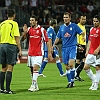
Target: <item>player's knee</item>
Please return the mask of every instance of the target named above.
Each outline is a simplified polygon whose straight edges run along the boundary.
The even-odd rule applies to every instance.
[[[90,69],[90,66],[86,65],[85,64],[83,69],[86,70]]]
[[[46,58],[42,61],[48,62],[48,58]]]
[[[59,58],[57,61],[56,59],[56,63],[60,63],[60,62]]]

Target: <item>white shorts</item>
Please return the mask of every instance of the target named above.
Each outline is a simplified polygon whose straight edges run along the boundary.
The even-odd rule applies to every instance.
[[[100,65],[100,55],[97,55],[96,58],[96,65]]]
[[[96,65],[100,64],[100,56],[99,55],[98,56],[96,56],[92,54],[89,54],[87,55],[85,62],[87,64],[91,65],[91,66],[96,67]],[[99,56],[99,57],[98,56]]]
[[[28,61],[27,66],[32,67],[34,67],[35,64],[39,66],[40,67],[42,63],[43,56],[28,56]]]

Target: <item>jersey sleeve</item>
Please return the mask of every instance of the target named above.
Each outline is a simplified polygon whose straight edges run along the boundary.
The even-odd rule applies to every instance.
[[[20,36],[18,24],[16,22],[13,24],[15,24],[13,32],[14,32],[14,36]]]
[[[90,33],[88,39],[89,40],[91,40],[91,35],[90,35],[93,28],[94,27],[90,28]]]
[[[46,42],[48,42],[48,36],[46,30],[43,28],[41,28],[42,36],[43,36],[43,40]]]
[[[57,34],[56,38],[62,38],[61,35],[61,27],[60,27]]]
[[[77,35],[78,34],[82,34],[82,31],[80,27],[76,24],[75,28],[76,30]]]
[[[52,39],[53,34],[53,30],[49,28],[48,30],[47,28],[47,34],[49,39]]]

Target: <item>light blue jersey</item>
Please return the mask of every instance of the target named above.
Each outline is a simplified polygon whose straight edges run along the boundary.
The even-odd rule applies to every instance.
[[[52,45],[53,45],[56,38],[56,34],[53,28],[50,26],[47,30],[47,32],[48,38],[52,40]],[[45,51],[47,51],[47,47],[45,43],[44,50]]]
[[[60,26],[60,27],[58,31],[57,38],[61,38],[62,40],[62,59],[64,64],[68,64],[69,60],[72,59],[76,59],[77,48],[76,43],[77,45],[77,34],[81,34],[82,32],[82,31],[77,24],[69,22],[71,23],[67,26],[65,24]]]
[[[57,38],[61,38],[62,40],[62,47],[64,48],[72,46],[75,46],[77,43],[77,36],[75,35],[83,33],[82,32],[82,31],[77,24],[69,22],[71,23],[67,26],[65,24],[60,26],[60,27],[57,34]]]

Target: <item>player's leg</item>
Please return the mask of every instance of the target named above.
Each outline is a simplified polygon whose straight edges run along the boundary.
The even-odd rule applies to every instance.
[[[37,79],[39,75],[38,74],[38,70],[41,65],[43,57],[41,56],[37,56],[35,57],[31,57],[31,59],[33,67],[33,75],[32,82],[33,80],[32,84],[33,82],[33,88],[29,91],[38,91],[39,90],[38,85]]]
[[[53,56],[54,59],[55,57],[57,67],[60,73],[60,76],[63,76],[64,72],[63,71],[61,62],[59,56],[57,49],[55,47],[55,51],[54,49],[52,56]]]
[[[78,80],[77,73],[77,69],[80,64],[80,60],[78,59],[76,59],[75,64],[75,80]]]
[[[3,93],[4,93],[5,88],[4,87],[5,74],[7,69],[7,67],[5,63],[6,63],[6,59],[4,58],[6,58],[4,50],[4,45],[1,44],[0,47],[0,63],[2,66],[2,68],[0,72],[0,92]]]
[[[33,77],[33,66],[30,66],[30,71],[31,81]],[[32,83],[29,89],[28,90],[30,91],[32,87],[33,81],[32,82]]]
[[[2,65],[2,67],[0,75],[0,92],[3,93],[5,92],[4,83],[5,78],[5,74],[7,69],[6,65]]]
[[[42,73],[45,68],[47,63],[48,63],[48,52],[46,50],[44,53],[44,59],[40,67],[39,74],[40,76],[43,75]]]
[[[75,66],[74,68],[75,60],[74,59],[70,59],[69,62],[70,69],[71,79],[71,86],[69,87],[73,87],[74,86],[74,82],[75,72]]]
[[[39,71],[39,75],[41,75],[46,66],[46,65],[48,62],[48,58],[44,58],[43,62],[42,63]]]
[[[71,87],[75,86],[74,85],[74,81],[75,73],[75,66],[76,54],[77,50],[76,52],[76,46],[72,46],[74,47],[70,47],[69,50],[69,62],[68,63],[70,68],[71,80]]]
[[[69,52],[68,54],[69,49],[67,48],[62,48],[62,60],[65,65],[66,69],[66,76],[68,80],[68,84],[66,88],[69,88],[71,85],[71,78],[70,67],[68,66],[69,56]]]
[[[5,61],[7,69],[6,74],[6,89],[5,93],[9,94],[13,94],[13,91],[11,91],[10,87],[12,79],[12,74],[14,65],[16,64],[17,58],[17,46],[13,45],[5,44],[4,47],[5,54],[6,58]]]
[[[91,69],[90,70],[90,65],[95,66],[95,59],[96,59],[94,55],[88,54],[85,61],[84,69],[89,78],[92,80],[92,84],[90,88],[88,89],[92,89],[93,85],[94,85],[95,77]]]
[[[91,90],[97,90],[98,89],[98,85],[100,80],[100,65],[96,66],[96,72],[94,85]]]
[[[81,79],[80,74],[83,69],[84,65],[85,59],[86,48],[85,45],[82,45],[83,50],[81,51],[78,50],[76,58],[77,57],[78,58],[80,62],[79,61],[80,65],[77,67],[76,71],[77,75],[75,76],[77,77],[79,81],[83,81],[85,80]]]
[[[76,72],[75,79],[80,81],[84,81],[85,80],[81,79],[80,74],[83,69],[84,65],[84,62],[82,60],[80,64],[76,69]]]
[[[10,86],[12,79],[13,66],[14,67],[13,65],[7,65],[6,80],[6,93],[9,94],[13,94],[13,93],[10,88]]]
[[[97,90],[98,89],[98,85],[100,81],[100,55],[97,55],[96,62],[96,73],[94,85],[92,89],[93,90]]]

